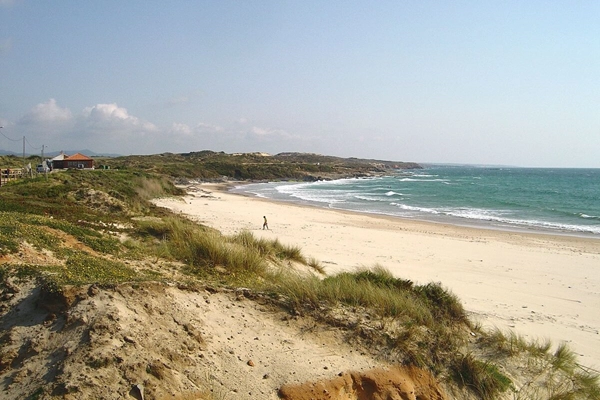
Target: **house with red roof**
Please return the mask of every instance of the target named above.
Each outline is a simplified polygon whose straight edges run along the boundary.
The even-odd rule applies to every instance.
[[[69,156],[63,153],[62,153],[55,157],[51,160],[52,168],[55,169],[94,169],[94,163],[93,159],[85,155],[78,153]]]

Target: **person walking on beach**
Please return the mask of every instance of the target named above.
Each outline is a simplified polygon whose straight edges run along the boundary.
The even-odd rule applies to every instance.
[[[263,216],[264,221],[263,224],[263,229],[262,227],[263,231],[265,229],[269,230],[266,216]]]

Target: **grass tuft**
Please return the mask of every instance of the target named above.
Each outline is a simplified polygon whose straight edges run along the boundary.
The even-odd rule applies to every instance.
[[[454,377],[456,381],[465,386],[475,393],[483,399],[494,399],[498,398],[499,394],[504,392],[512,386],[511,380],[499,371],[498,367],[492,363],[488,362],[484,362],[479,360],[471,354],[467,354],[457,359],[453,367]]]
[[[315,258],[312,257],[307,260],[307,265],[315,271],[319,273],[320,274],[325,275],[325,269],[319,261]]]
[[[574,352],[570,349],[566,343],[561,343],[556,350],[553,357],[551,362],[553,369],[562,371],[572,375],[577,366],[576,360],[577,358]]]

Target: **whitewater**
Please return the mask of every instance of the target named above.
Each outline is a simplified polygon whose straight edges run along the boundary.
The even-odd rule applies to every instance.
[[[574,169],[455,166],[426,166],[417,170],[398,170],[386,176],[311,182],[280,182],[258,183],[236,186],[232,192],[250,194],[274,200],[291,202],[328,208],[462,225],[508,230],[522,230],[571,235],[582,235],[600,238],[600,169]]]

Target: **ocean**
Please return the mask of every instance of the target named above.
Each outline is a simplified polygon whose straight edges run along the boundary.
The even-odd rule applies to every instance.
[[[567,169],[455,166],[440,166],[436,165],[417,170],[399,170],[382,177],[359,178],[312,182],[285,182],[255,183],[234,187],[233,192],[250,194],[278,201],[284,201],[335,209],[385,215],[468,226],[485,227],[496,229],[541,232],[595,237],[600,239],[600,169]]]

